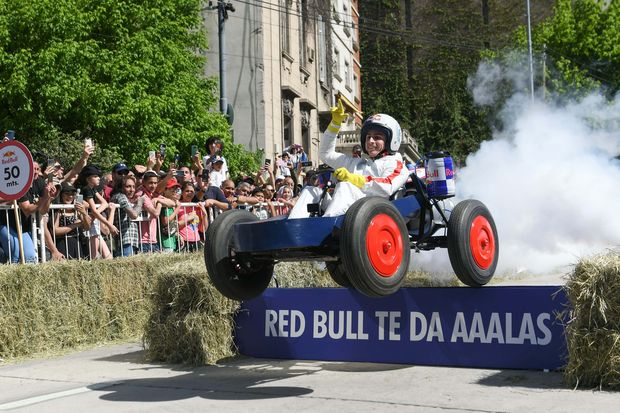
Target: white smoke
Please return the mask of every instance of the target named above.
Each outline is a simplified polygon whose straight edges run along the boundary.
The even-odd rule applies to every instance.
[[[489,209],[497,225],[500,244],[500,255],[497,274],[524,271],[531,273],[565,272],[580,258],[620,246],[620,217],[616,209],[620,204],[620,161],[615,158],[620,152],[620,99],[610,102],[598,94],[560,104],[516,94],[506,102],[502,110],[503,131],[494,133],[493,139],[482,143],[480,149],[466,158],[466,166],[457,172],[457,197],[461,199],[472,198],[482,201]],[[468,83],[477,103],[483,105],[492,105],[496,100],[500,82],[508,79],[515,85],[523,84],[523,72],[504,68],[498,65],[483,63]],[[412,257],[421,259],[423,268],[430,266],[423,253]],[[443,269],[447,264],[447,253],[443,253]],[[438,263],[435,255],[431,266]]]

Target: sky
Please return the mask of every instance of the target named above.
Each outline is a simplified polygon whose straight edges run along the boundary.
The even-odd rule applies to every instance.
[[[500,254],[496,276],[518,273],[530,274],[567,273],[578,260],[599,253],[603,253],[620,245],[620,160],[614,158],[620,153],[620,98],[610,103],[597,92],[579,100],[556,103],[551,99],[531,98],[530,93],[517,94],[508,99],[501,112],[504,129],[494,132],[492,140],[483,142],[478,150],[467,157],[464,168],[457,170],[455,203],[462,199],[478,199],[488,207],[497,225],[500,248]],[[482,63],[475,74],[470,77],[468,83],[476,103],[483,106],[497,104],[498,82],[508,80],[519,90],[527,90],[527,65],[521,69],[502,67],[494,63]],[[432,271],[449,271],[449,262],[446,250],[437,250],[430,254],[423,252],[412,256],[414,267]]]

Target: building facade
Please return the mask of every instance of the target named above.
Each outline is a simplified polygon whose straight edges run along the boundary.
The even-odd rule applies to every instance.
[[[275,0],[269,3],[264,1],[226,2],[230,6],[224,25],[224,51],[226,78],[226,99],[234,111],[234,121],[232,125],[233,140],[252,151],[263,150],[266,158],[272,159],[293,144],[301,144],[316,167],[319,163],[318,146],[322,132],[329,122],[330,116],[329,108],[341,97],[349,111],[355,114],[343,129],[343,134],[355,134],[361,123],[361,106],[359,40],[355,22],[359,19],[356,0]],[[203,15],[209,38],[209,48],[205,70],[206,76],[218,76],[220,72],[219,63],[218,14],[217,5],[223,2],[213,2],[204,10]]]

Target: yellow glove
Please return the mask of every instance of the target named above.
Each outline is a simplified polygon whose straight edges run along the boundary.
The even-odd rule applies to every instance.
[[[349,182],[353,184],[361,189],[365,184],[366,180],[365,180],[364,176],[357,174],[350,173],[346,168],[342,167],[334,170],[334,175],[339,181],[344,182]]]
[[[332,117],[330,125],[328,126],[328,130],[335,133],[339,131],[341,124],[346,120],[348,116],[344,109],[344,106],[341,100],[339,99],[336,107],[331,107],[330,109]]]

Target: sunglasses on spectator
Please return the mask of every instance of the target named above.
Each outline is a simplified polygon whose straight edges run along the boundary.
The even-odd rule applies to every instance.
[[[119,175],[128,175],[129,173],[129,171],[127,170],[123,170],[116,173]]]
[[[225,187],[222,189],[227,190],[233,190],[236,188],[232,187]]]

